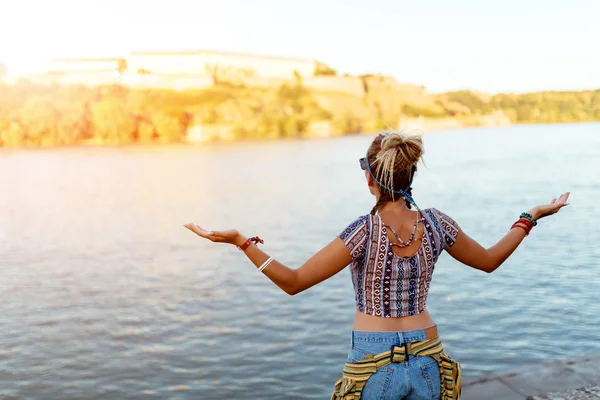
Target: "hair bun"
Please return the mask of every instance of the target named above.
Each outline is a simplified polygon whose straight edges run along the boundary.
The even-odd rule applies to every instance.
[[[381,147],[382,151],[390,150],[391,149],[396,148],[403,144],[406,138],[405,134],[401,132],[396,132],[394,131],[392,132],[381,133],[385,136],[384,137],[381,143]]]
[[[423,143],[421,135],[413,133],[414,134],[408,134],[402,131],[386,131],[381,133],[384,137],[381,143],[381,151],[380,155],[382,158],[386,158],[390,157],[392,151],[396,152],[393,157],[395,166],[400,170],[407,169],[416,164],[417,164],[423,155]],[[387,154],[388,157],[383,156]]]

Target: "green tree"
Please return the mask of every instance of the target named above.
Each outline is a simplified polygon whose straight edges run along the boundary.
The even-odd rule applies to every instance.
[[[314,73],[313,71],[313,76],[337,76],[337,71],[324,64],[318,62],[315,66]]]
[[[479,113],[484,114],[493,111],[493,108],[490,104],[475,93],[467,90],[459,91],[446,93],[441,97],[444,99],[443,103],[455,103],[460,104],[468,108],[473,113]]]
[[[435,118],[441,118],[447,115],[442,111],[437,109],[422,107],[410,104],[403,104],[402,111],[403,114],[409,117],[414,117]]]
[[[282,84],[277,91],[276,100],[279,106],[276,125],[279,135],[283,137],[288,136],[300,136],[307,131],[308,126],[312,120],[320,120],[329,119],[331,116],[327,111],[321,108],[312,96],[311,92],[303,85],[298,83],[294,85]]]

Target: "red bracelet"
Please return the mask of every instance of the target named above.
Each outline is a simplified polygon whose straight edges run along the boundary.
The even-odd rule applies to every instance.
[[[518,227],[522,228],[525,232],[527,237],[528,236],[534,225],[533,224],[529,219],[523,218],[521,218],[515,222],[511,227],[511,229]]]
[[[256,236],[248,239],[247,240],[243,245],[238,247],[241,251],[245,251],[251,244],[255,244],[259,243],[264,244],[264,241],[260,238],[257,236]]]
[[[521,224],[512,224],[514,225],[510,228],[512,229],[516,228],[520,228],[524,230],[526,236],[528,236],[530,231],[525,225]]]
[[[523,220],[518,220],[512,225],[513,227],[518,225],[523,226],[529,230],[530,230],[533,228],[533,224],[529,221]]]
[[[520,228],[524,230],[526,236],[528,236],[530,231],[529,230],[525,225],[521,224],[516,224],[516,223],[511,226],[511,230],[515,228]]]
[[[518,223],[522,223],[528,226],[534,227],[534,223],[530,220],[526,218],[520,218],[515,222]]]

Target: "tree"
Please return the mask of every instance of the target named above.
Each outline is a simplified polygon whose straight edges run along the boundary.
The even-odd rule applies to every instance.
[[[492,108],[489,103],[484,100],[479,96],[475,93],[467,90],[459,91],[446,93],[442,97],[446,102],[451,103],[456,103],[461,104],[469,108],[473,112],[478,112],[482,114],[487,113],[492,111]]]
[[[25,139],[26,135],[22,125],[19,122],[13,121],[4,130],[0,130],[0,145],[6,147],[20,147],[25,145]]]
[[[209,128],[214,136],[231,138],[230,131],[238,138],[269,138],[301,136],[308,132],[313,122],[326,121],[340,134],[395,127],[401,117],[455,118],[466,124],[477,124],[479,118],[497,110],[513,122],[542,123],[600,120],[600,91],[564,92],[543,92],[523,94],[500,94],[489,96],[467,91],[434,94],[407,92],[399,86],[387,85],[380,87],[373,84],[366,95],[359,95],[311,90],[302,84],[299,74],[296,79],[277,87],[259,88],[226,84],[225,69],[215,67],[213,72],[219,85],[200,89],[181,91],[162,89],[132,89],[122,85],[111,85],[90,88],[82,85],[39,85],[26,81],[15,84],[0,84],[0,146],[36,146],[69,145],[96,139],[98,143],[113,144],[154,141],[169,142],[180,141],[191,124],[215,125]]]
[[[182,133],[182,126],[179,120],[175,118],[162,114],[158,114],[153,117],[153,122],[157,133],[159,138],[163,141],[168,142],[180,141]]]
[[[154,126],[151,122],[144,118],[138,120],[137,131],[137,135],[136,137],[138,142],[145,143],[151,142],[155,139],[156,135],[155,136],[156,131]]]
[[[337,71],[324,64],[318,62],[315,66],[314,73],[313,71],[313,76],[337,76]]]
[[[28,145],[36,146],[49,145],[56,145],[56,140],[58,117],[58,113],[54,105],[52,98],[45,96],[35,95],[29,99],[22,109],[20,115],[20,120],[26,133],[26,140]]]
[[[91,109],[94,137],[100,139],[102,143],[113,144],[128,143],[133,141],[135,124],[131,114],[128,112],[125,100],[110,96],[102,98],[101,100],[92,104]]]
[[[128,68],[128,66],[127,61],[123,58],[122,58],[118,60],[117,66],[117,70],[119,74],[119,76],[121,79]]]
[[[216,85],[220,84],[219,83],[220,74],[219,65],[214,65],[206,64],[205,67],[206,72],[211,76],[212,84],[216,86]]]

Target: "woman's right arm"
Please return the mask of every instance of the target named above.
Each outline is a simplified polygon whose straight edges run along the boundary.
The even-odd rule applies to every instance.
[[[490,273],[500,267],[516,249],[526,236],[524,230],[516,226],[494,245],[486,249],[459,228],[456,238],[453,245],[447,249],[448,253],[454,258],[462,263],[474,268]],[[536,207],[528,212],[537,220],[556,213],[563,207],[567,205],[567,201],[570,193],[568,192],[563,194],[557,199],[553,199],[549,204]]]

